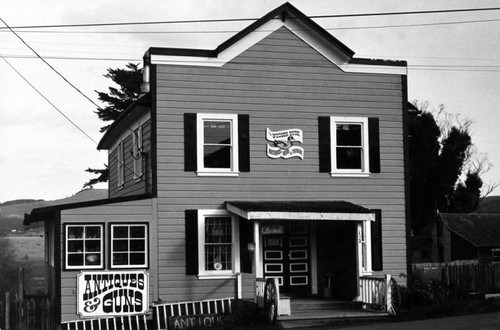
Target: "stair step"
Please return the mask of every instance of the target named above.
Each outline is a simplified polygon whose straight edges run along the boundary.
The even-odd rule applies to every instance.
[[[345,309],[349,309],[352,307],[352,303],[348,301],[321,300],[291,300],[291,308],[292,312],[296,311],[307,310],[328,310]]]
[[[347,309],[349,310],[319,311],[304,311],[287,316],[279,316],[279,322],[281,327],[286,329],[293,328],[303,328],[331,324],[348,322],[349,320],[353,322],[380,321],[386,320],[390,316],[386,313],[357,310]]]

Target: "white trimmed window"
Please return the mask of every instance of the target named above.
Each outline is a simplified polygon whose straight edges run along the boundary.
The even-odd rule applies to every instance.
[[[120,141],[118,145],[116,150],[117,168],[117,184],[119,188],[123,188],[125,180],[125,176],[124,151],[124,145],[123,141]]]
[[[239,272],[240,268],[239,259],[239,245],[236,243],[239,242],[239,237],[238,222],[234,216],[223,210],[199,210],[198,215],[198,254],[199,260],[198,264],[199,270],[198,274],[201,276],[205,275],[212,276],[229,276]]]
[[[364,117],[330,117],[331,155],[331,175],[349,175],[347,176],[357,175],[364,176],[369,174],[369,157],[368,118]]]
[[[359,273],[362,274],[368,275],[372,274],[372,262],[371,239],[371,221],[363,221],[358,224],[357,228],[358,234],[358,255]]]
[[[132,133],[133,141],[133,147],[132,151],[133,163],[134,176],[133,177],[135,181],[141,178],[143,174],[143,153],[142,155],[143,147],[143,142],[142,127],[140,124],[137,129]]]
[[[111,261],[110,268],[148,268],[148,228],[147,224],[135,224],[110,224],[111,252]]]
[[[65,227],[65,269],[100,269],[104,268],[103,253],[103,224],[67,224]]]
[[[228,176],[238,175],[239,171],[238,156],[238,116],[234,114],[197,114],[197,163],[198,175],[230,175]]]

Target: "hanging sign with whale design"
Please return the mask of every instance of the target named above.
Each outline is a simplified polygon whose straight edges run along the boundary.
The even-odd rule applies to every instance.
[[[302,147],[295,145],[298,143],[303,144],[303,131],[300,129],[292,129],[277,131],[271,131],[268,127],[266,130],[266,140],[273,143],[267,145],[267,156],[274,159],[279,158],[286,158],[298,157],[303,159],[304,155],[304,150]]]

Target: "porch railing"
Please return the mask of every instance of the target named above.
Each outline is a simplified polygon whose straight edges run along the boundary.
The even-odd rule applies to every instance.
[[[157,303],[153,304],[153,316],[155,325],[155,329],[168,329],[173,327],[168,325],[170,320],[175,317],[202,315],[210,315],[223,314],[227,315],[232,313],[232,304],[235,298],[220,298],[222,299],[217,299],[194,301],[167,303]]]
[[[390,273],[384,276],[360,276],[360,293],[357,300],[367,307],[370,307],[382,310],[392,315],[397,315],[399,312],[401,300],[400,295],[399,288],[395,280],[391,277]]]
[[[93,319],[62,322],[62,330],[73,330],[88,329],[111,330],[129,330],[133,329],[142,330],[148,330],[148,325],[146,315],[133,315],[129,316],[110,318]]]

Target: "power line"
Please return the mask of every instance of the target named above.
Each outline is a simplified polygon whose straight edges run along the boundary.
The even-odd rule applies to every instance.
[[[468,71],[485,72],[492,71],[496,72],[500,70],[500,65],[496,65],[456,64],[408,64],[407,66],[409,70],[424,70],[457,71]],[[257,64],[279,66],[283,67],[299,65],[307,67],[322,68],[328,68],[332,66],[317,64],[313,61],[309,63],[294,61],[290,61],[286,63],[279,63],[271,62],[267,63],[263,62],[259,63],[255,62],[238,62],[241,64],[252,65]],[[124,61],[128,62],[141,61],[137,58],[119,58],[87,57],[73,57],[51,56],[46,58],[61,60],[77,60],[100,61]],[[2,55],[6,58],[29,59],[35,59],[35,56],[23,55]],[[202,64],[206,62],[202,61],[198,61],[194,60],[189,63],[196,64]],[[486,60],[499,61],[500,59],[483,59]],[[182,62],[178,61],[172,60],[169,62]],[[463,58],[463,60],[469,60],[464,58]]]
[[[81,128],[73,121],[61,110],[56,106],[41,92],[25,77],[4,57],[1,54],[0,56],[18,75],[31,87],[44,99],[60,114],[75,127],[89,139],[97,145],[97,142],[91,137]]]
[[[1,18],[0,17],[0,21],[18,38],[41,60],[48,66],[67,83],[72,87],[80,94],[94,105],[99,109],[101,109],[102,108],[98,105],[86,95],[78,88],[74,85],[65,77],[51,65],[42,57],[26,42]]]
[[[84,27],[122,26],[147,25],[180,24],[229,22],[252,21],[257,20],[261,18],[228,18],[224,19],[205,19],[183,20],[159,21],[127,22],[97,23],[65,24],[41,25],[16,26],[12,29],[45,28],[61,28]],[[474,12],[489,11],[496,11],[500,10],[500,7],[489,7],[485,8],[471,8],[455,9],[433,10],[412,11],[390,12],[368,13],[339,14],[319,15],[307,16],[312,19],[335,18],[339,18],[379,16],[413,15],[452,13]],[[0,28],[0,30],[5,28]]]

